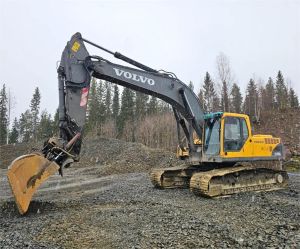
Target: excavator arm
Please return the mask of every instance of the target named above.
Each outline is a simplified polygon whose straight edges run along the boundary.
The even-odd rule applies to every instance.
[[[193,135],[194,131],[200,139],[202,135],[204,121],[204,116],[199,100],[193,91],[173,74],[168,72],[155,70],[125,56],[117,52],[112,52],[98,45],[83,38],[80,33],[75,33],[67,44],[63,52],[58,70],[59,108],[59,138],[51,138],[46,142],[40,152],[22,156],[13,161],[9,167],[8,176],[11,187],[20,213],[23,214],[27,212],[32,196],[40,185],[51,175],[58,171],[63,175],[63,168],[70,166],[73,162],[78,161],[81,148],[82,138],[85,123],[89,88],[92,77],[109,81],[146,94],[157,97],[168,103],[172,106],[177,124],[179,145],[183,148],[180,139],[180,127],[182,128],[189,144],[190,154],[196,153],[196,149],[193,142]],[[91,56],[86,48],[85,43],[89,44],[103,50],[124,61],[136,67],[136,68],[129,67],[113,63],[99,56]]]
[[[196,132],[200,139],[202,136],[202,129],[204,121],[203,114],[198,98],[192,90],[182,82],[173,74],[154,70],[119,53],[114,53],[95,44],[81,37],[81,33],[76,33],[68,43],[62,55],[60,66],[58,70],[59,86],[59,108],[60,130],[61,138],[68,143],[77,133],[81,133],[85,122],[87,98],[91,77],[106,80],[143,93],[160,98],[172,106],[177,120],[181,125],[192,150],[193,148],[192,135],[192,131]],[[99,56],[90,56],[85,46],[84,41],[114,55],[115,57],[127,62],[141,69],[137,69],[113,63]],[[79,141],[74,148],[74,154],[79,154],[80,148]]]

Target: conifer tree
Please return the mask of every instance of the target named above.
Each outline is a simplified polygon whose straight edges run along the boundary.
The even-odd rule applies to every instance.
[[[0,145],[2,144],[6,144],[7,140],[8,126],[8,111],[7,106],[8,102],[6,90],[5,84],[4,83],[0,92]]]
[[[212,111],[215,112],[220,111],[220,100],[216,92],[213,98],[213,107]]]
[[[275,106],[275,92],[274,85],[273,81],[271,77],[269,77],[268,81],[265,87],[265,97],[264,99],[265,107],[269,109],[271,108],[272,110]]]
[[[118,131],[119,135],[122,135],[126,122],[129,122],[131,126],[132,127],[133,127],[134,115],[134,92],[128,88],[124,88],[121,99],[121,105],[120,114],[118,120]]]
[[[257,108],[258,116],[260,116],[261,109],[262,110],[266,110],[264,109],[268,108],[265,101],[266,99],[266,90],[262,83],[260,86],[259,84],[258,91],[258,95]]]
[[[204,79],[203,90],[203,97],[204,105],[206,109],[207,112],[211,112],[215,109],[216,93],[214,88],[214,84],[208,72],[207,71]]]
[[[114,85],[114,90],[112,106],[112,115],[114,120],[116,121],[119,114],[120,108],[119,90],[119,89],[117,84]]]
[[[94,78],[91,80],[90,89],[88,103],[88,110],[87,114],[88,118],[87,125],[87,129],[90,130],[96,126],[97,126],[98,117],[99,113],[99,102],[97,96],[97,82]]]
[[[31,126],[33,140],[37,138],[37,131],[39,119],[39,111],[40,107],[41,95],[38,87],[36,87],[32,98],[30,103],[31,119]]]
[[[232,105],[231,111],[237,113],[241,113],[241,107],[243,99],[240,90],[239,86],[235,83],[232,85],[231,96],[231,107]]]
[[[222,84],[221,99],[221,107],[224,112],[229,112],[230,110],[230,103],[229,96],[228,83],[225,81],[224,80]]]
[[[247,86],[247,91],[245,99],[244,106],[245,113],[249,115],[252,118],[257,116],[257,108],[258,94],[257,87],[253,79],[250,79],[250,80]]]
[[[38,128],[38,138],[44,140],[42,139],[46,139],[52,136],[53,135],[52,130],[52,124],[51,115],[45,110],[43,110],[41,114],[40,122]]]
[[[293,88],[290,88],[289,93],[289,106],[292,108],[299,107],[299,102],[298,97],[295,92]]]
[[[27,109],[24,113],[21,114],[19,121],[20,136],[21,142],[27,142],[31,140],[32,136],[32,118],[31,111]]]
[[[143,120],[145,118],[147,111],[147,103],[149,98],[148,95],[145,94],[140,92],[136,92],[135,105],[135,115],[137,120]]]
[[[9,142],[10,144],[15,143],[19,142],[18,141],[19,135],[19,131],[18,122],[17,118],[15,118],[13,123],[12,128],[9,134]]]
[[[288,93],[287,88],[285,84],[283,76],[280,70],[277,75],[276,82],[276,88],[275,92],[276,92],[275,98],[276,100],[276,104],[277,108],[282,109],[286,107],[287,107],[288,101]]]
[[[105,97],[105,85],[104,87],[105,82],[101,80],[98,83],[98,85],[96,91],[96,96],[97,100],[99,107],[98,105],[97,123],[101,125],[104,123],[107,117],[106,114]]]
[[[104,82],[105,96],[105,101],[104,105],[106,110],[105,109],[105,114],[106,118],[110,118],[112,114],[112,100],[111,91],[112,91],[111,87],[111,83],[107,81]]]

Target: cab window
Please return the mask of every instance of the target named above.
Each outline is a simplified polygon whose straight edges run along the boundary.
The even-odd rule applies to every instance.
[[[224,128],[224,150],[225,152],[232,151],[240,151],[243,146],[249,135],[249,134],[246,122],[244,118],[236,117],[225,117]]]
[[[216,119],[212,119],[206,120],[205,136],[204,143],[204,150],[205,154],[210,155],[218,155],[220,151],[220,119],[218,118]]]

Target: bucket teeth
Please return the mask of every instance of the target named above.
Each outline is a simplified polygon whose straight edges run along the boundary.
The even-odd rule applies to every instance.
[[[59,167],[55,162],[52,162],[45,158],[41,155],[37,154],[30,154],[19,157],[12,162],[8,169],[8,173],[7,174],[9,183],[13,193],[20,214],[25,214],[27,211],[32,197],[42,183],[48,179],[53,174],[58,171]]]

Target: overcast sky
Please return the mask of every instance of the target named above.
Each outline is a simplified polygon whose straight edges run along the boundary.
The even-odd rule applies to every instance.
[[[35,87],[39,86],[42,96],[41,108],[53,113],[58,105],[58,98],[56,66],[65,45],[73,33],[81,32],[84,37],[114,51],[118,51],[155,69],[163,69],[174,72],[184,82],[193,81],[198,92],[206,71],[216,77],[216,57],[221,52],[228,56],[236,80],[244,94],[246,85],[251,77],[260,78],[266,81],[269,76],[275,78],[279,69],[282,71],[285,78],[289,80],[299,96],[300,92],[300,0],[189,0],[182,1],[168,0],[62,0],[0,0],[0,86],[5,83],[15,97],[16,102],[13,115],[18,116],[28,108]],[[111,56],[95,49],[88,47],[91,54],[99,55],[116,62]]]

